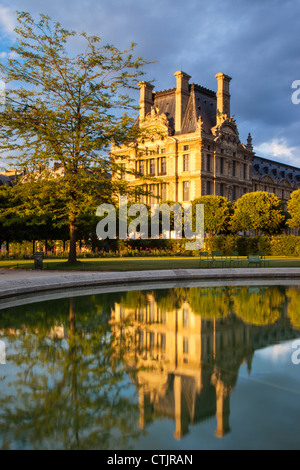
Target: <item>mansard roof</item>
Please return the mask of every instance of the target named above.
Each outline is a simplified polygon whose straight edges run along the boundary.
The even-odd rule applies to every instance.
[[[252,169],[253,175],[257,175],[261,178],[266,175],[270,176],[274,179],[275,177],[279,181],[286,180],[293,184],[299,184],[300,180],[300,168],[295,167],[284,163],[278,162],[268,159],[254,155],[252,163]]]
[[[189,84],[189,90],[190,94],[187,106],[184,115],[181,134],[191,133],[196,131],[197,122],[200,116],[201,116],[203,124],[203,128],[205,132],[209,133],[212,127],[216,126],[216,93],[213,91],[201,86],[194,84]],[[175,133],[175,98],[176,88],[166,90],[154,93],[154,106],[158,107],[160,113],[165,113],[168,119],[171,128]]]

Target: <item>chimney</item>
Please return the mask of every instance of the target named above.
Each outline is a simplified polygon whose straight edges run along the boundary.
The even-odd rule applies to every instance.
[[[176,92],[175,97],[176,95],[175,110],[175,133],[181,133],[182,124],[187,105],[189,98],[190,93],[189,92],[189,80],[191,77],[182,71],[178,71],[173,74],[176,78]]]
[[[216,77],[218,81],[217,102],[217,125],[222,124],[222,117],[229,118],[230,116],[230,101],[229,84],[232,78],[222,73],[218,73],[215,77]]]
[[[146,116],[151,110],[151,106],[153,106],[153,102],[152,91],[154,87],[154,86],[147,82],[143,81],[142,81],[138,83],[140,90],[140,102],[139,100],[140,106],[140,120],[143,120]]]

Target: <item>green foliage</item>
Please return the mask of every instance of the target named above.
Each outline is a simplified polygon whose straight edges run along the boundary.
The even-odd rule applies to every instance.
[[[274,194],[259,191],[245,194],[241,198],[236,201],[231,222],[231,226],[234,231],[255,229],[255,230],[270,234],[277,232],[285,218],[280,208],[282,202]]]
[[[211,235],[223,233],[228,231],[231,213],[231,204],[225,197],[221,196],[207,195],[208,196],[203,196],[192,201],[193,207],[193,218],[195,218],[195,208],[196,204],[204,204],[204,230]]]
[[[135,87],[143,73],[140,68],[147,63],[143,58],[133,58],[134,44],[122,52],[112,45],[104,45],[99,37],[67,30],[43,14],[36,23],[29,13],[18,13],[17,41],[11,49],[13,54],[7,61],[0,64],[0,72],[7,86],[6,107],[0,114],[0,152],[18,168],[25,170],[34,176],[25,178],[26,187],[18,189],[27,195],[27,200],[22,199],[18,213],[43,214],[70,226],[70,248],[69,261],[76,261],[76,232],[83,216],[104,202],[112,202],[119,188],[117,180],[113,181],[108,177],[116,168],[116,163],[106,155],[110,144],[120,145],[133,143],[140,134],[139,126],[133,126],[136,117],[132,113],[135,109],[133,101],[125,91]],[[70,42],[75,36],[83,51],[72,56]],[[48,169],[57,161],[62,168],[59,177]],[[127,191],[122,180],[122,192]]]
[[[285,299],[285,296],[278,287],[259,288],[243,287],[237,289],[236,293],[232,296],[233,302],[233,309],[236,315],[242,319],[245,323],[249,323],[255,325],[264,325],[273,324],[280,317],[283,307]]]
[[[300,227],[300,189],[298,189],[291,194],[291,198],[288,202],[288,211],[291,216],[291,220],[288,220],[288,226],[296,228]]]

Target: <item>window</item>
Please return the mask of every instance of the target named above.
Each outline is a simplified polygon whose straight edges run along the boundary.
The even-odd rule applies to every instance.
[[[149,154],[151,155],[155,155],[156,151],[155,153],[155,150],[150,150]]]
[[[184,354],[188,354],[189,350],[189,342],[188,337],[183,337],[183,352]]]
[[[224,170],[224,159],[222,158],[220,158],[220,173],[223,174]]]
[[[166,335],[164,334],[160,334],[160,345],[161,349],[165,350],[166,348]]]
[[[235,200],[236,198],[236,186],[233,186],[232,191],[232,199]]]
[[[166,148],[161,148],[161,154],[162,154],[166,153]]]
[[[183,171],[189,171],[189,156],[188,154],[184,154],[183,157]]]
[[[184,145],[183,150],[185,151],[189,150],[189,145]]]
[[[156,200],[155,196],[154,198],[155,194],[155,185],[153,184],[151,185],[150,186],[150,204],[155,204]]]
[[[150,332],[150,349],[154,349],[155,345],[155,334],[152,332]]]
[[[139,162],[139,174],[140,172],[143,176],[144,174],[145,167],[144,165],[144,161],[142,160],[140,161]]]
[[[208,181],[206,183],[206,195],[210,195],[211,193],[211,183],[212,182]]]
[[[167,170],[166,167],[166,157],[162,157],[161,160],[161,169],[160,173],[163,175],[165,175]]]
[[[161,186],[161,197],[162,201],[166,201],[167,199],[167,187],[166,183],[162,183]]]
[[[183,184],[183,201],[189,201],[189,181],[184,181]]]
[[[207,171],[210,172],[211,170],[211,159],[210,155],[207,155]]]
[[[138,338],[139,344],[139,348],[142,349],[144,344],[144,337],[143,332],[140,331],[139,334],[139,340]]]
[[[237,162],[233,161],[232,166],[232,176],[235,177],[236,175],[236,163]]]
[[[243,178],[246,179],[247,175],[247,165],[245,164],[243,164]]]
[[[220,196],[224,196],[224,184],[222,183],[220,183]]]
[[[150,159],[150,175],[155,175],[155,159]]]
[[[185,328],[189,328],[189,309],[187,308],[183,308],[183,327]]]

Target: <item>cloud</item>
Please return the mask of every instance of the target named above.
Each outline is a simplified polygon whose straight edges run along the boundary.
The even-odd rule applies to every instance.
[[[9,8],[2,5],[0,5],[0,26],[4,33],[11,34],[13,33],[15,26],[15,19],[13,14]]]
[[[272,159],[279,161],[284,161],[293,165],[299,165],[299,154],[300,150],[299,147],[294,147],[289,145],[286,139],[282,138],[280,139],[276,138],[268,142],[264,142],[254,147],[254,149],[257,155],[267,158]]]

